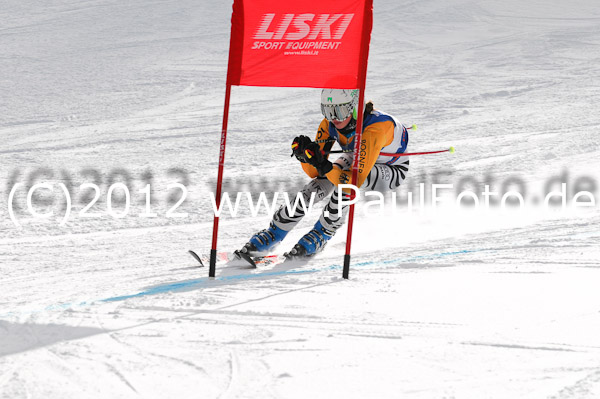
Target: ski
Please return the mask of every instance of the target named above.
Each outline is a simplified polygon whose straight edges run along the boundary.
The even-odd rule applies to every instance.
[[[232,263],[235,261],[242,262],[248,266],[255,268],[260,267],[273,266],[284,262],[288,259],[283,255],[249,256],[248,254],[237,251],[232,252],[218,252],[216,257],[217,265],[222,266]],[[204,267],[210,264],[210,254],[199,254],[192,250],[188,250],[188,253],[199,263],[200,267]]]
[[[199,254],[192,250],[188,250],[188,252],[200,265],[202,267],[209,265],[210,261],[210,254]],[[231,253],[223,252],[218,252],[216,258],[218,265],[223,265],[236,258]]]
[[[188,253],[199,263],[201,267],[204,267],[204,264],[202,258],[195,252],[191,250],[188,250]]]
[[[240,258],[247,262],[251,265],[255,267],[260,267],[273,266],[284,262],[288,259],[283,255],[279,255],[273,254],[275,255],[256,256],[252,257],[244,253],[240,253]]]

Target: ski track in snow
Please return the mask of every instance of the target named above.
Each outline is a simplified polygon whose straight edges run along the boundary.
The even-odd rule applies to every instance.
[[[452,206],[435,211],[396,212],[370,218],[357,213],[350,280],[340,278],[346,231],[339,232],[324,252],[303,268],[281,265],[256,270],[220,267],[214,280],[187,254],[187,250],[209,251],[212,225],[209,196],[214,189],[226,72],[231,4],[197,1],[130,2],[61,0],[37,4],[9,1],[0,9],[0,93],[0,171],[0,398],[106,398],[198,396],[203,398],[388,397],[431,398],[596,398],[600,396],[600,296],[600,214],[598,207],[566,212],[542,210],[543,187],[566,178],[571,199],[577,183],[596,194],[600,167],[600,114],[596,111],[600,90],[600,14],[595,0],[568,2],[376,1],[366,94],[377,106],[420,128],[410,136],[409,150],[432,150],[453,145],[458,151],[452,156],[413,157],[401,197],[422,183],[454,183],[482,191],[485,182],[497,191],[509,180],[525,185],[527,205],[523,211],[476,211]],[[225,172],[226,191],[295,190],[307,180],[287,149],[294,135],[314,133],[319,121],[318,90],[233,87]],[[69,185],[75,206],[65,227],[57,218],[35,221],[25,215],[26,192],[15,193],[20,229],[10,221],[6,200],[15,182],[58,181]],[[238,217],[221,219],[219,250],[239,248],[252,233],[269,225],[267,212],[253,218],[245,208]],[[119,220],[107,215],[106,189],[113,182],[126,182],[132,195],[130,214]],[[77,214],[92,198],[77,188],[84,182],[97,183],[103,194],[91,210],[103,217],[86,219]],[[166,186],[176,181],[187,186],[189,196],[176,212],[188,212],[185,218],[165,218],[182,193]],[[281,245],[283,253],[313,224],[321,208],[317,207]],[[64,202],[46,194],[39,196],[40,211],[64,212]],[[159,217],[141,218],[146,198],[138,191],[152,182],[152,209]]]

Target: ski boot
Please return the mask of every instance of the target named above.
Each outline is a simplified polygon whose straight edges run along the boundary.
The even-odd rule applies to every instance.
[[[272,221],[268,229],[262,230],[252,236],[248,243],[247,243],[239,250],[234,252],[239,258],[241,254],[251,257],[263,254],[269,251],[282,241],[289,232],[278,228]]]
[[[290,252],[284,254],[287,260],[292,260],[308,258],[322,251],[327,243],[333,236],[336,233],[326,229],[322,225],[319,220],[315,225],[313,229],[303,236]]]

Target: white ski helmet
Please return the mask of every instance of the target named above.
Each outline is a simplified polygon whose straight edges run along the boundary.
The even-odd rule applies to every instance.
[[[351,115],[357,120],[357,111],[359,99],[359,90],[357,89],[350,90],[346,89],[323,89],[321,95],[321,110],[324,117],[329,121],[343,121]]]

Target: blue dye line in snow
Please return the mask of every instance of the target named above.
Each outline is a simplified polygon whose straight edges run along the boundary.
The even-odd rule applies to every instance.
[[[204,286],[209,282],[214,281],[224,281],[247,280],[258,278],[286,275],[294,275],[314,273],[320,271],[341,269],[342,265],[336,264],[331,266],[274,271],[249,274],[250,273],[226,276],[218,276],[213,279],[207,277],[180,282],[165,284],[153,287],[135,294],[126,295],[108,298],[100,300],[100,302],[111,302],[122,301],[128,299],[154,295],[164,293],[182,291]],[[384,265],[392,263],[405,262],[410,262],[425,259],[432,259],[449,256],[483,251],[482,248],[477,250],[465,250],[428,255],[416,256],[406,259],[378,260],[355,263],[351,267],[365,267],[380,264]]]
[[[31,314],[57,310],[63,310],[83,306],[89,306],[95,303],[117,302],[129,299],[155,295],[164,293],[185,291],[205,286],[214,281],[220,282],[249,280],[259,278],[286,275],[296,275],[313,273],[322,271],[342,269],[342,265],[338,264],[328,266],[286,270],[272,271],[250,274],[251,273],[215,277],[214,279],[206,277],[180,282],[159,285],[137,293],[96,300],[86,301],[75,303],[68,303],[56,304],[48,306],[42,310],[28,312]],[[427,259],[435,259],[450,256],[486,251],[488,249],[477,249],[475,250],[465,250],[427,255],[415,256],[403,259],[399,258],[387,260],[375,260],[356,263],[351,265],[351,268],[366,267],[376,265],[385,265],[395,263],[405,263]],[[19,312],[11,312],[4,314],[0,314],[0,318],[11,316],[18,316]]]
[[[212,279],[207,277],[174,283],[170,283],[153,287],[147,290],[134,294],[109,298],[101,300],[101,302],[111,302],[124,300],[132,298],[154,295],[163,293],[183,291],[198,287],[205,286],[207,282],[216,281],[225,281],[246,280],[265,277],[296,274],[303,274],[315,272],[320,269],[314,269],[292,270],[287,270],[267,272],[252,274],[244,274],[225,276],[219,276]]]

